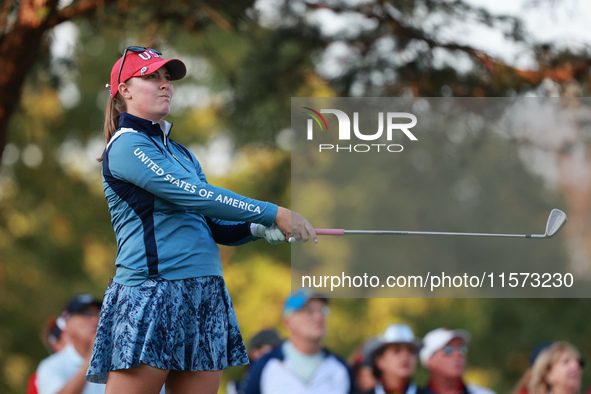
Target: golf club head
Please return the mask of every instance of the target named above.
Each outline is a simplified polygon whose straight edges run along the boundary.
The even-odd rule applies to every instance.
[[[567,220],[567,215],[562,211],[558,209],[553,209],[550,214],[546,226],[545,237],[549,238],[553,236],[563,227]]]

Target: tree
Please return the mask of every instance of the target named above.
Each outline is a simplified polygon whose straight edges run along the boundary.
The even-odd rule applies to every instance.
[[[59,8],[59,0],[5,0],[0,15],[0,68],[3,72],[0,78],[0,160],[8,139],[10,120],[18,106],[25,80],[35,64],[48,56],[46,34],[58,24],[72,20],[87,20],[107,24],[110,19],[116,23],[143,22],[148,26],[152,23],[168,24],[177,23],[189,32],[198,32],[212,22],[230,30],[247,8],[251,6],[254,1],[236,1],[231,3],[218,1],[163,2],[103,0],[76,0],[64,8]]]
[[[94,13],[100,7],[113,2],[113,0],[99,1],[79,1],[63,9],[58,9],[59,0],[8,0],[4,3],[0,21],[0,67],[3,71],[0,80],[0,153],[4,150],[7,141],[10,119],[19,103],[24,82],[40,53],[46,32],[61,22],[77,17],[82,17]]]

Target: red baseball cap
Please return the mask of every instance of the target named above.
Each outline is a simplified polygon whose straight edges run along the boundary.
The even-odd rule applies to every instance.
[[[178,80],[183,78],[186,74],[186,66],[180,59],[171,59],[167,60],[163,59],[161,53],[153,49],[144,47],[129,47],[127,51],[119,79],[120,82],[125,82],[130,78],[144,75],[148,75],[156,71],[162,67],[166,66],[170,75],[170,80]],[[109,91],[110,97],[114,97],[113,91],[116,94],[118,90],[118,79],[121,62],[123,61],[123,55],[114,65],[111,72]]]

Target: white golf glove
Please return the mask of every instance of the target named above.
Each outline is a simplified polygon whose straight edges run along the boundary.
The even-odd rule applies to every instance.
[[[274,224],[271,227],[267,227],[261,224],[251,223],[251,231],[252,235],[258,237],[263,238],[272,245],[277,245],[285,242],[285,236],[279,228]]]

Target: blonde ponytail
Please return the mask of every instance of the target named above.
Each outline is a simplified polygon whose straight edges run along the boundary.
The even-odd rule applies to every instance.
[[[126,112],[127,108],[125,102],[118,93],[115,98],[109,98],[106,107],[105,113],[104,128],[105,144],[108,144],[114,134],[119,126],[119,120],[121,112]],[[103,159],[103,156],[97,159],[101,163]]]

